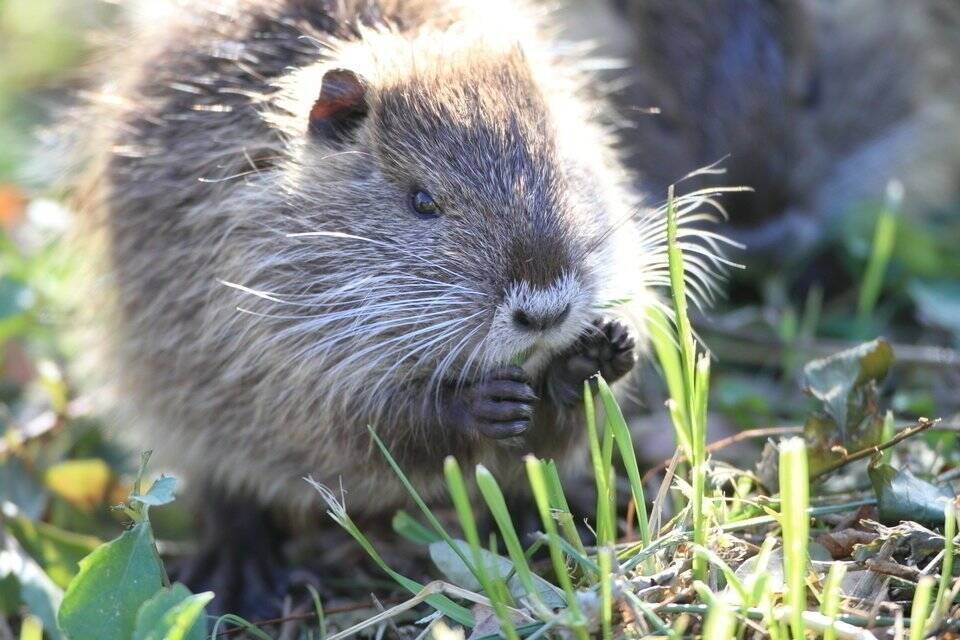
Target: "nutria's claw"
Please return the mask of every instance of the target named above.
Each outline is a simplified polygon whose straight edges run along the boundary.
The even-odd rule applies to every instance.
[[[453,419],[458,426],[494,439],[502,439],[520,435],[526,431],[530,424],[538,398],[531,385],[525,372],[519,366],[508,366],[494,369],[478,382],[465,390]]]
[[[578,341],[566,351],[555,357],[549,366],[545,382],[545,388],[552,401],[562,406],[573,406],[582,400],[583,381],[599,372],[607,382],[614,382],[622,377],[632,369],[636,361],[635,349],[636,343],[635,339],[627,326],[616,320],[604,319],[595,321],[593,327],[582,335]]]
[[[599,371],[606,381],[613,382],[629,372],[634,366],[636,362],[636,341],[629,328],[621,322],[614,320],[609,320],[596,323],[606,340],[599,340]]]

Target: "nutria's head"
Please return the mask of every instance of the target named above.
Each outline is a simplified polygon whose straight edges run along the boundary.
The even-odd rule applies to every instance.
[[[292,151],[277,186],[283,236],[273,238],[268,259],[243,284],[261,293],[259,311],[280,320],[275,343],[295,346],[294,359],[312,361],[346,385],[388,385],[410,381],[463,382],[480,369],[522,358],[532,373],[552,354],[570,345],[613,300],[637,299],[644,291],[640,256],[645,248],[629,221],[632,204],[619,186],[590,117],[544,79],[519,47],[458,40],[462,34],[446,32],[404,36],[368,32],[361,43],[348,44],[331,59],[293,74],[284,81],[278,110],[269,117],[281,126]]]

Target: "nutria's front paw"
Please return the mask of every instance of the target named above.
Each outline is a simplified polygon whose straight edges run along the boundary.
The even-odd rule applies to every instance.
[[[636,342],[628,327],[617,320],[597,320],[591,329],[583,334],[573,346],[553,359],[549,366],[545,382],[547,393],[554,402],[562,406],[572,406],[580,402],[582,396],[583,382],[590,377],[599,372],[607,382],[613,382],[621,378],[632,369],[636,362],[635,350]]]
[[[464,389],[454,406],[450,421],[458,427],[490,438],[501,439],[520,435],[526,431],[530,424],[538,397],[533,389],[525,372],[519,366],[506,366],[494,369],[476,383]]]

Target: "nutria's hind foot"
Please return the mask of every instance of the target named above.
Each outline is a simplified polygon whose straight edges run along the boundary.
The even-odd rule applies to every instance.
[[[288,534],[274,524],[269,514],[255,507],[253,502],[218,499],[204,502],[206,508],[200,517],[201,541],[199,549],[191,555],[170,563],[171,579],[186,584],[193,592],[212,591],[216,596],[207,608],[212,615],[236,614],[250,621],[270,620],[281,616],[286,596],[301,593],[308,584],[317,585],[317,576],[307,570],[290,566],[282,550]]]
[[[618,320],[605,319],[594,322],[593,327],[582,335],[572,347],[555,357],[549,365],[544,384],[547,394],[557,405],[567,407],[575,406],[582,400],[583,382],[599,372],[607,382],[611,383],[621,378],[632,370],[636,362],[636,341],[629,328]]]

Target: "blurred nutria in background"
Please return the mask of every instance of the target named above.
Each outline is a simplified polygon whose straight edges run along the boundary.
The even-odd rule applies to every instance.
[[[720,161],[726,173],[702,176],[680,183],[679,193],[711,184],[748,185],[756,191],[724,197],[736,238],[750,245],[745,259],[752,264],[765,254],[775,260],[798,255],[822,238],[830,220],[854,206],[882,200],[886,184],[894,178],[904,185],[906,214],[925,213],[957,202],[960,189],[960,70],[960,4],[955,0],[708,0],[615,0],[599,15],[596,1],[571,10],[582,12],[584,20],[575,20],[577,34],[594,38],[604,53],[628,58],[629,65],[612,73],[611,93],[620,106],[626,126],[622,136],[632,166],[640,174],[645,192],[658,194],[693,170]]]

